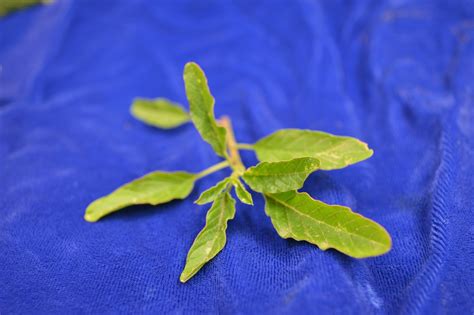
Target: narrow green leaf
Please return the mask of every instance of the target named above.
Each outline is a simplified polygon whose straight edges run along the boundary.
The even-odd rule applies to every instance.
[[[224,247],[226,243],[226,236],[227,222],[235,217],[235,201],[228,192],[224,192],[217,197],[207,214],[206,219],[206,225],[197,236],[188,253],[185,267],[180,277],[180,281],[184,283],[196,274],[204,265],[218,254]]]
[[[131,107],[131,114],[137,119],[149,125],[160,128],[168,129],[177,127],[189,121],[190,121],[190,116],[180,105],[163,98],[150,99],[136,98]]]
[[[252,196],[246,189],[245,187],[239,179],[240,178],[234,178],[233,182],[232,182],[237,196],[240,201],[244,203],[249,205],[253,205],[253,201]]]
[[[292,191],[283,193],[265,195],[266,204],[265,209],[279,235],[284,238],[292,238],[299,241],[303,240],[316,245],[321,249],[333,248],[343,253],[356,258],[362,258],[381,255],[389,251],[391,247],[391,238],[385,229],[377,223],[351,211],[348,207],[336,205],[329,205],[317,200],[312,199],[308,194]]]
[[[296,190],[302,187],[307,177],[313,172],[319,168],[319,161],[315,158],[305,157],[286,161],[276,162],[261,162],[257,165],[246,170],[243,176],[244,180],[254,191],[268,193],[275,193]]]
[[[320,162],[320,169],[326,170],[339,169],[366,159],[372,156],[373,150],[369,149],[367,144],[354,138],[348,137],[337,136],[318,131],[291,129],[283,129],[259,140],[253,147],[260,161],[268,161],[272,162],[277,161],[289,160],[302,157],[312,157],[317,158]]]
[[[226,133],[225,128],[218,126],[215,119],[214,112],[214,105],[215,101],[210,92],[205,74],[199,66],[196,63],[190,62],[185,65],[184,72],[184,80],[187,97],[190,107],[191,118],[195,126],[203,139],[211,145],[213,149],[219,156],[224,157],[226,156],[226,147],[225,143]]]
[[[145,204],[156,205],[168,202],[174,199],[183,199],[187,197],[193,189],[196,175],[184,172],[164,172],[156,171],[139,178],[120,187],[110,194],[94,201],[88,206],[84,217],[86,221],[95,222],[104,216],[128,206],[134,205]]]
[[[230,181],[230,177],[227,177],[219,182],[214,186],[211,187],[202,193],[199,198],[195,201],[196,204],[201,205],[206,204],[213,201],[217,198],[219,194],[226,189]]]

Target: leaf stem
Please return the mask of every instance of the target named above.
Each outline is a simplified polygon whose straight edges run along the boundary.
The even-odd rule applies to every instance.
[[[229,161],[231,167],[236,175],[238,176],[242,175],[245,170],[245,166],[243,164],[240,156],[239,151],[232,127],[231,119],[227,116],[223,116],[219,121],[219,124],[226,129],[226,141],[229,153],[228,161]]]
[[[253,144],[240,143],[236,143],[236,145],[237,149],[246,150],[254,150],[253,145]]]
[[[230,166],[230,165],[229,161],[225,160],[210,167],[196,174],[196,179],[199,179],[218,171],[222,169]]]

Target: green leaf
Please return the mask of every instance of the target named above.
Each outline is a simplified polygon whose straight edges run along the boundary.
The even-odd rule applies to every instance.
[[[240,178],[234,178],[232,182],[237,196],[240,201],[244,203],[249,205],[253,205],[253,201],[252,196],[246,189],[242,183],[239,179]]]
[[[214,186],[211,187],[202,193],[199,198],[195,201],[196,204],[201,205],[206,204],[215,200],[218,196],[220,194],[226,189],[230,181],[230,177],[227,177],[219,182]]]
[[[36,4],[46,4],[52,2],[51,0],[0,0],[0,17],[5,15],[13,11],[23,9]]]
[[[150,99],[136,98],[131,107],[131,114],[137,119],[149,125],[160,128],[168,129],[177,127],[189,121],[190,121],[190,116],[180,105],[163,98]]]
[[[235,201],[227,191],[219,195],[208,212],[206,218],[206,225],[197,236],[188,253],[185,267],[180,277],[180,281],[184,283],[196,274],[204,265],[218,254],[222,250],[226,243],[226,236],[227,222],[235,217]]]
[[[196,175],[184,172],[164,172],[156,171],[139,178],[120,187],[110,194],[94,201],[88,206],[84,217],[86,221],[95,222],[104,216],[128,206],[134,205],[145,204],[156,205],[168,202],[174,199],[183,199],[187,197],[193,189]]]
[[[246,170],[243,176],[245,181],[254,191],[266,193],[275,193],[296,190],[302,187],[307,177],[313,172],[319,168],[319,161],[315,158],[305,157],[286,161],[276,162],[261,162],[257,165]]]
[[[187,97],[190,107],[191,118],[195,126],[203,139],[211,145],[213,149],[219,156],[224,157],[226,156],[226,146],[225,142],[226,136],[226,132],[225,128],[218,126],[215,120],[214,113],[214,99],[210,92],[207,82],[207,78],[201,68],[196,63],[190,62],[185,65],[184,72],[184,80]]]
[[[312,157],[317,158],[320,162],[320,168],[326,170],[339,169],[366,159],[372,156],[373,152],[366,143],[362,142],[355,138],[338,136],[318,131],[291,129],[283,129],[261,139],[252,146],[256,152],[257,156],[260,161],[268,161],[272,162],[277,161],[289,160],[302,157]]]
[[[308,194],[292,191],[283,193],[265,195],[266,204],[265,211],[270,218],[279,235],[284,238],[292,238],[299,241],[303,240],[316,245],[321,249],[333,248],[343,253],[356,258],[362,258],[381,255],[389,251],[391,247],[391,238],[384,228],[373,221],[353,212],[347,207],[336,205],[329,205],[313,199]]]

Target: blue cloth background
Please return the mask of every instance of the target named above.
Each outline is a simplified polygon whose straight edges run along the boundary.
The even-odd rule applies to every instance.
[[[472,1],[188,1],[86,1],[58,0],[52,5],[34,7],[0,19],[0,310],[1,314],[86,313],[220,313],[417,314],[472,314],[474,310],[474,224],[472,216],[474,188],[474,7]],[[332,250],[324,252],[306,243],[280,239],[263,210],[263,199],[255,194],[255,207],[238,204],[236,219],[229,223],[227,246],[185,286],[178,281],[190,244],[204,224],[207,207],[192,204],[201,192],[227,173],[223,171],[200,181],[189,199],[157,207],[137,206],[114,214],[93,225],[82,219],[87,204],[126,182],[156,169],[199,171],[219,161],[190,124],[168,132],[147,127],[131,117],[128,110],[134,96],[167,97],[187,105],[181,76],[183,67],[188,60],[198,61],[207,73],[216,102],[216,115],[231,115],[238,141],[251,143],[279,128],[307,128],[363,138],[376,152],[370,160],[339,171],[318,172],[309,178],[303,190],[326,202],[346,205],[384,225],[393,237],[393,250],[380,258],[355,260]],[[243,152],[246,165],[257,162],[252,152]]]

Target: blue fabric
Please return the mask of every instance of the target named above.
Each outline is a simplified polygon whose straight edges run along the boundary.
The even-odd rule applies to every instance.
[[[152,313],[347,314],[472,314],[474,310],[474,216],[474,7],[471,0],[419,2],[409,1],[156,1],[56,0],[54,4],[17,12],[0,20],[0,314]],[[130,117],[129,108],[133,96],[166,97],[186,104],[182,76],[183,65],[190,60],[198,61],[207,73],[216,102],[216,115],[231,115],[238,141],[251,143],[279,128],[308,128],[357,137],[369,143],[376,153],[371,159],[339,171],[315,173],[308,180],[303,190],[326,202],[346,205],[384,225],[393,237],[393,250],[381,257],[356,261],[333,250],[323,251],[307,243],[280,239],[263,210],[263,199],[254,193],[255,207],[238,204],[236,218],[229,224],[227,245],[221,253],[184,286],[177,281],[191,243],[204,224],[207,207],[192,204],[198,194],[227,173],[223,171],[200,181],[189,199],[157,207],[143,206],[128,208],[91,225],[82,219],[85,208],[90,202],[130,180],[157,169],[199,171],[219,161],[190,124],[168,132],[148,127]],[[247,166],[257,162],[253,153],[246,151],[243,156]]]

